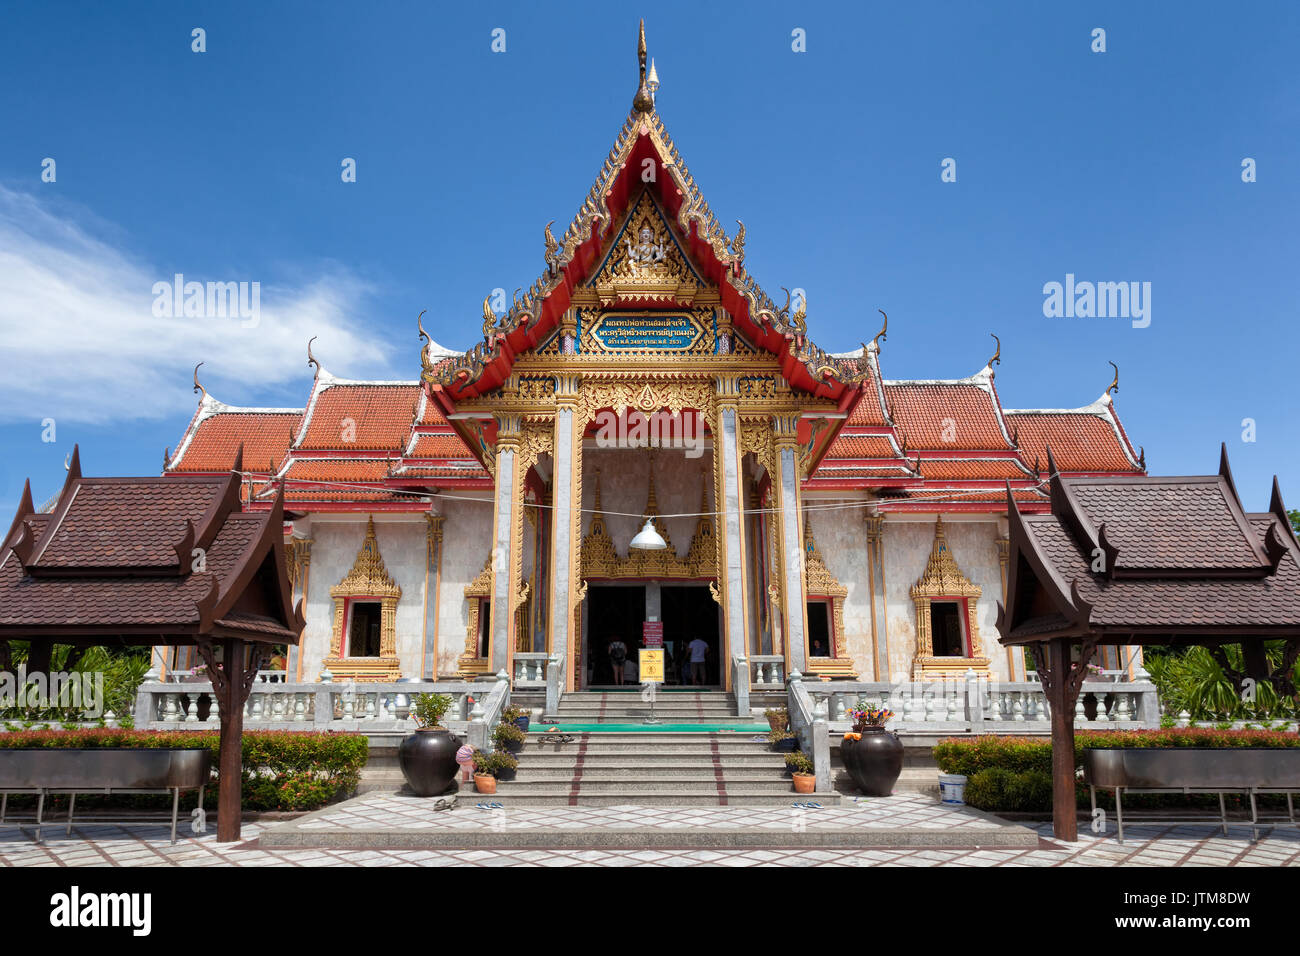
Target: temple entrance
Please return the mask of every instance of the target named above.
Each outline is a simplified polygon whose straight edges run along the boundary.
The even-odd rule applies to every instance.
[[[615,686],[614,663],[609,654],[609,644],[616,639],[621,640],[626,647],[624,686],[638,687],[635,669],[642,638],[642,629],[646,608],[646,588],[642,586],[617,586],[591,586],[587,599],[589,606],[587,613],[585,668],[585,687]],[[632,666],[626,667],[628,660]]]
[[[720,609],[705,585],[675,586],[661,586],[661,606],[664,629],[666,685],[718,687],[721,683],[720,624]],[[691,655],[689,644],[697,638],[703,640],[708,646],[700,682],[694,684],[690,659]]]

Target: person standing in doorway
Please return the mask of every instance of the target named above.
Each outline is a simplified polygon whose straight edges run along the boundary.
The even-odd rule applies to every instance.
[[[615,636],[609,643],[607,649],[613,674],[614,685],[622,686],[624,682],[624,664],[627,658],[627,648],[622,640]]]
[[[691,673],[691,684],[697,686],[704,685],[707,678],[706,669],[709,650],[709,645],[698,637],[689,643],[688,649]]]

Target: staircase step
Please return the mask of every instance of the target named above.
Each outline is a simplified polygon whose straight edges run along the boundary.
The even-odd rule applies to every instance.
[[[792,786],[785,792],[729,792],[722,798],[715,790],[678,789],[674,792],[645,792],[633,790],[600,792],[548,793],[526,791],[506,792],[504,784],[500,784],[497,795],[483,795],[462,791],[464,801],[482,800],[499,802],[506,806],[640,806],[644,807],[719,806],[789,806],[796,802],[815,801],[827,807],[840,805],[839,793],[805,795],[794,793]]]

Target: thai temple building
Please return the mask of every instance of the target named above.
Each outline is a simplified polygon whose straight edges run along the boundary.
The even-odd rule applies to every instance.
[[[1001,647],[994,624],[1007,579],[1008,488],[1022,514],[1048,513],[1050,475],[1116,477],[1144,475],[1145,463],[1116,415],[1111,389],[1081,408],[1005,409],[994,379],[1001,353],[948,379],[888,379],[887,317],[874,339],[847,353],[818,347],[815,305],[785,291],[772,296],[746,268],[744,224],[730,232],[717,220],[657,111],[642,33],[639,80],[631,110],[567,229],[541,229],[543,265],[525,292],[484,300],[479,318],[439,316],[439,328],[463,328],[462,350],[440,347],[416,324],[421,346],[407,381],[354,381],[324,341],[307,346],[314,376],[298,409],[227,406],[203,390],[197,410],[164,465],[168,476],[241,472],[247,507],[268,509],[284,488],[286,561],[307,622],[302,641],[285,659],[289,680],[376,680],[512,673],[514,654],[543,652],[562,662],[568,691],[612,684],[611,640],[640,647],[643,622],[662,622],[670,686],[685,679],[677,663],[687,642],[698,637],[710,644],[709,686],[729,690],[730,661],[740,656],[779,656],[787,673],[876,681],[959,678],[971,671],[995,679],[1025,679],[1024,651]],[[1137,655],[1110,648],[1102,666],[1133,670]],[[167,650],[166,668],[193,667],[184,648]],[[640,533],[667,546],[648,550],[629,546]]]

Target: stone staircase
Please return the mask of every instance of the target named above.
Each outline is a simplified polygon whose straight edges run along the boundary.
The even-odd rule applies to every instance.
[[[839,794],[796,795],[781,754],[770,751],[765,721],[736,716],[734,697],[719,691],[659,693],[653,709],[660,725],[642,725],[651,708],[637,692],[599,691],[570,693],[562,699],[556,719],[533,723],[519,758],[517,779],[499,782],[496,797],[480,796],[462,789],[462,798],[498,802],[505,806],[787,806],[797,801],[814,800],[827,807],[839,803]]]
[[[734,695],[720,691],[661,691],[657,695],[653,705],[654,716],[664,726],[695,725],[709,725],[726,727],[741,726],[747,729],[761,725],[766,730],[765,719],[738,716]],[[548,725],[626,724],[639,725],[651,714],[651,704],[641,699],[639,688],[627,691],[586,691],[567,694],[561,699],[557,715],[546,715],[543,722]]]

